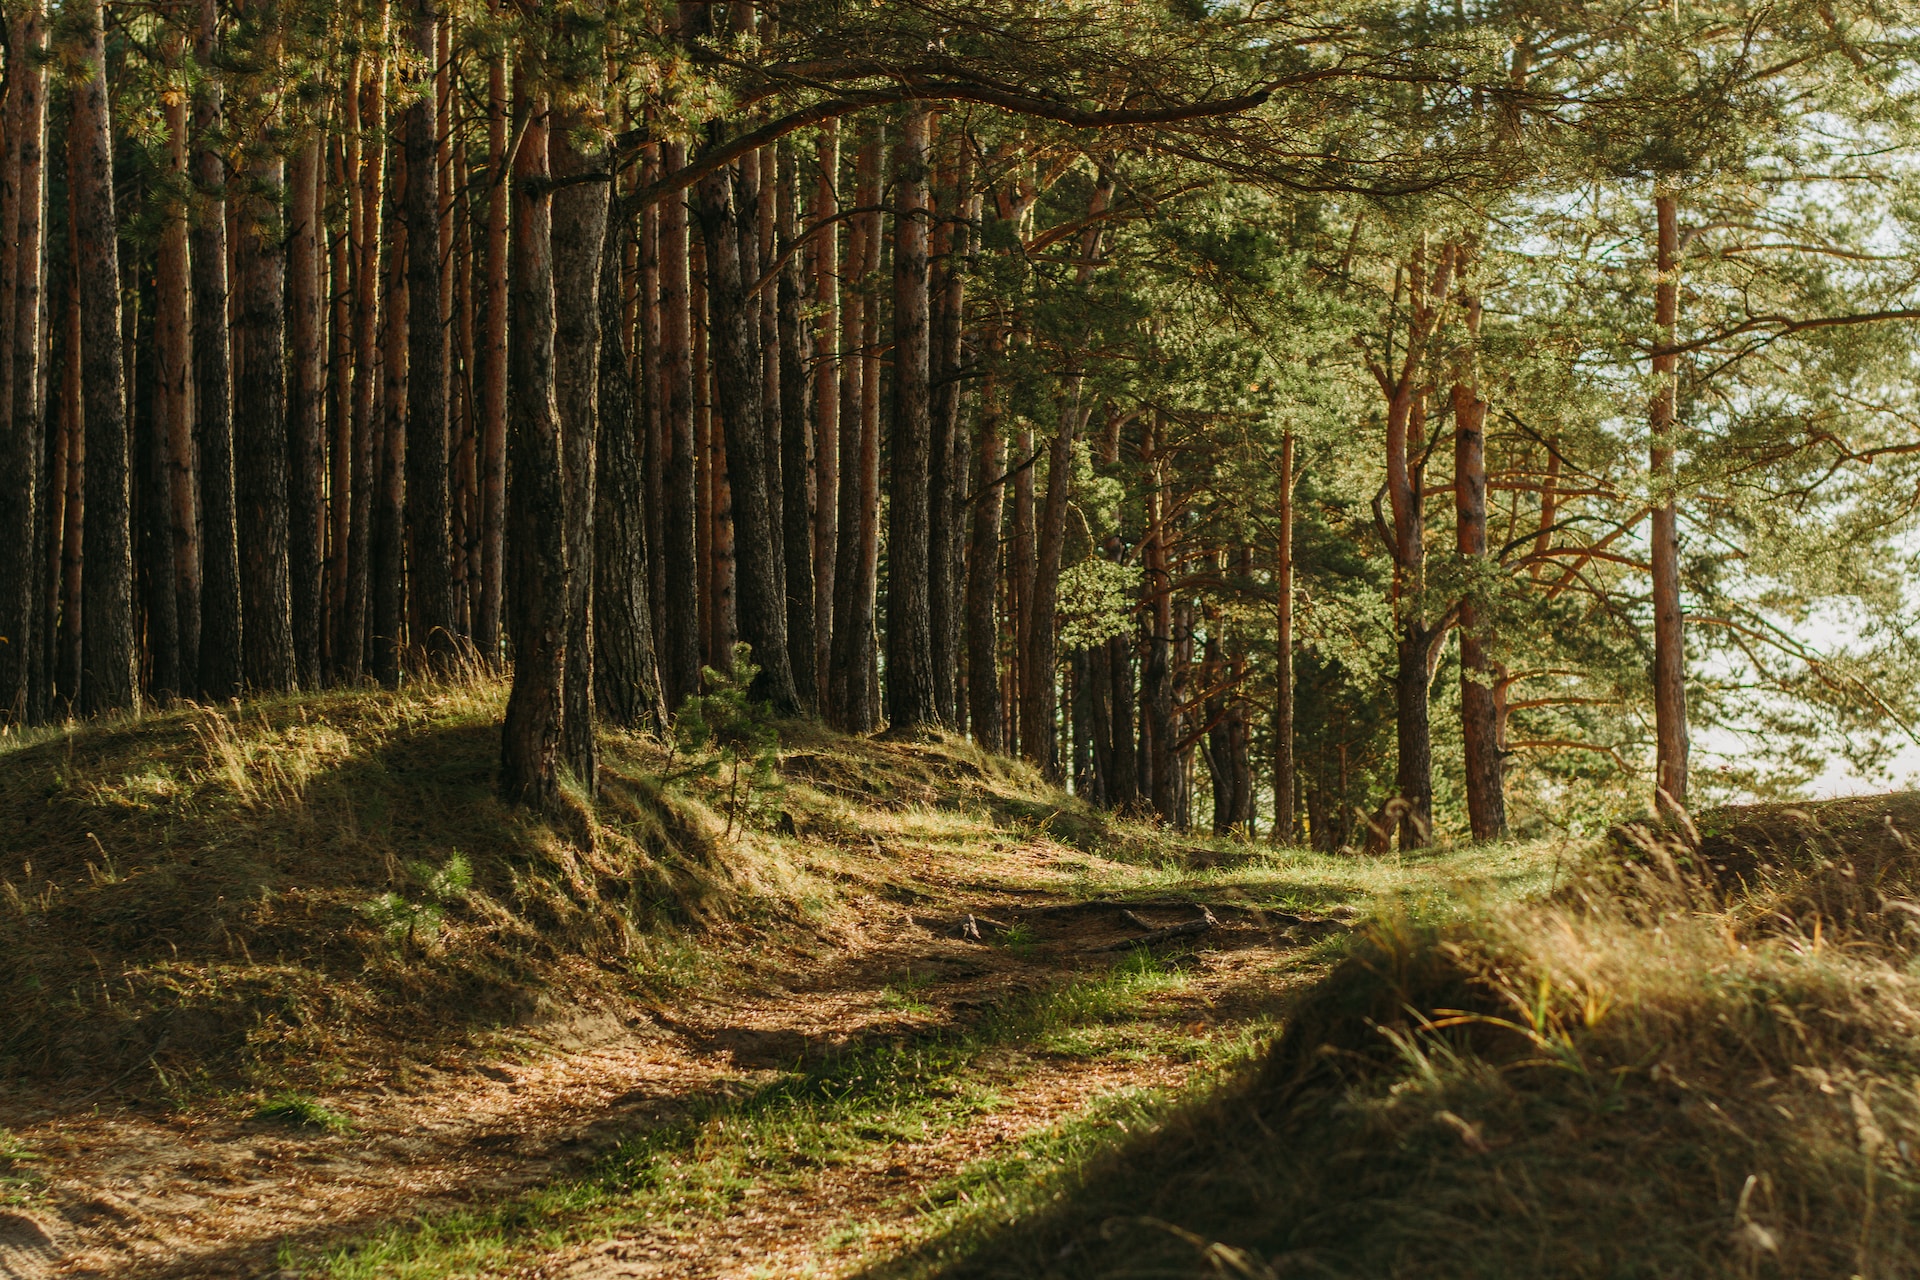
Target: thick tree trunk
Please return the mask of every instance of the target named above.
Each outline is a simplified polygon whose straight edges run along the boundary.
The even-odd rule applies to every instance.
[[[784,417],[781,410],[777,281],[752,290],[774,259],[777,223],[777,160],[772,147],[743,156],[739,162],[741,226],[740,263],[743,286],[750,291],[746,303],[751,316],[748,326],[761,366],[761,417],[769,523],[774,541],[772,555],[776,596],[782,614],[781,631],[786,635],[786,559],[784,550],[785,506],[783,447]],[[786,657],[789,671],[793,671],[793,646],[789,640]]]
[[[39,658],[44,649],[40,594],[42,530],[50,531],[50,493],[39,485],[46,449],[40,391],[42,223],[46,69],[37,56],[44,45],[41,4],[33,0],[14,18],[8,31],[10,56],[6,107],[6,197],[11,203],[0,229],[14,258],[8,283],[0,288],[1,361],[6,362],[5,401],[0,411],[7,424],[0,436],[0,633],[8,638],[0,650],[0,723],[18,723],[43,713],[45,678]]]
[[[557,802],[563,678],[566,660],[568,579],[563,508],[565,484],[561,434],[555,395],[555,313],[547,98],[529,83],[525,67],[519,73],[521,137],[514,164],[511,268],[514,394],[510,440],[509,511],[504,543],[510,555],[513,680],[503,728],[503,791],[510,800],[538,809],[550,809]]]
[[[617,726],[665,731],[667,722],[655,655],[646,534],[646,484],[642,466],[642,421],[636,411],[633,379],[625,343],[620,278],[622,229],[618,219],[607,219],[598,296],[601,347],[599,378],[593,578],[594,679],[596,712]]]
[[[813,553],[813,513],[816,503],[809,446],[812,432],[813,403],[808,380],[808,355],[813,344],[809,311],[812,303],[810,274],[799,250],[801,185],[797,159],[789,143],[779,149],[777,202],[778,251],[787,256],[778,281],[777,336],[780,348],[781,474],[785,490],[782,505],[788,650],[797,697],[805,711],[817,711],[819,698],[816,677],[816,589]]]
[[[848,269],[856,284],[844,297],[842,312],[843,347],[851,356],[842,384],[840,494],[830,698],[838,726],[850,732],[868,732],[878,725],[877,691],[872,678],[876,639],[873,633],[879,534],[878,307],[871,295],[871,278],[879,264],[880,215],[876,212],[856,215],[849,234]],[[876,123],[861,141],[855,164],[855,208],[872,209],[879,201],[883,127]],[[849,450],[848,431],[854,431],[857,446]]]
[[[101,0],[82,0],[69,14],[76,24],[76,59],[87,67],[87,80],[74,85],[68,141],[68,195],[75,242],[82,317],[81,357],[86,443],[82,663],[79,704],[86,715],[136,708],[138,695],[130,524],[129,453],[125,372],[121,344],[120,279],[104,27]]]
[[[325,390],[322,250],[322,138],[318,130],[295,155],[292,166],[288,290],[291,368],[288,417],[289,488],[289,575],[293,641],[297,679],[303,687],[316,688],[321,680],[325,467],[323,414]]]
[[[452,604],[448,458],[448,346],[443,282],[438,103],[433,80],[441,18],[437,0],[413,0],[410,35],[421,69],[404,125],[406,156],[405,218],[407,226],[407,382],[404,514],[411,645],[437,666],[445,664],[455,650]]]
[[[1001,635],[996,606],[1000,559],[999,551],[1005,484],[1005,447],[998,390],[991,367],[1001,355],[1003,336],[995,329],[988,338],[989,375],[982,397],[976,436],[974,494],[966,598],[967,683],[971,729],[974,740],[990,752],[1004,750],[997,655]]]
[[[1473,597],[1477,584],[1460,606],[1461,703],[1464,767],[1470,825],[1475,840],[1496,840],[1505,834],[1506,822],[1503,771],[1498,734],[1498,716],[1495,693],[1497,675],[1484,650],[1479,609]],[[1451,393],[1455,430],[1454,489],[1456,512],[1456,551],[1470,566],[1483,566],[1487,557],[1487,485],[1484,426],[1488,403],[1479,395],[1477,372],[1453,385]],[[1466,317],[1469,340],[1477,343],[1481,310],[1478,297],[1467,299]]]
[[[228,295],[228,252],[224,206],[226,171],[221,139],[224,124],[221,86],[217,76],[200,79],[193,99],[194,177],[198,190],[194,222],[189,236],[193,298],[193,339],[195,440],[198,457],[202,556],[201,626],[198,683],[203,696],[220,700],[238,693],[242,684],[240,579],[235,504]],[[214,65],[221,54],[216,0],[199,0],[194,54],[200,66]]]
[[[750,226],[735,194],[733,174],[721,169],[698,183],[699,217],[707,250],[708,300],[716,386],[723,423],[731,499],[739,632],[759,669],[752,692],[784,716],[800,710],[787,655],[785,608],[776,563],[781,554],[768,485],[770,465],[761,397],[762,362],[758,346],[759,307],[742,272],[741,241]]]
[[[509,289],[508,205],[511,197],[508,178],[507,66],[504,52],[489,60],[487,204],[482,274],[484,294],[478,356],[478,405],[476,431],[478,436],[480,577],[475,626],[475,645],[490,663],[500,661],[505,552],[503,543],[506,508],[506,456],[508,409],[508,333]],[[492,0],[496,14],[505,0]]]
[[[840,367],[844,357],[840,320],[840,267],[838,227],[829,225],[815,234],[810,242],[814,280],[814,300],[818,322],[815,332],[814,431],[815,488],[814,557],[815,685],[822,712],[832,721],[835,713],[829,697],[839,525],[841,390]],[[810,222],[817,227],[838,213],[837,185],[839,174],[838,121],[830,121],[821,129],[816,154],[817,173],[809,214]]]
[[[1282,438],[1280,506],[1275,571],[1276,601],[1276,695],[1274,717],[1274,823],[1271,842],[1278,846],[1291,842],[1295,835],[1295,711],[1293,655],[1294,607],[1294,566],[1293,539],[1296,441],[1290,432]]]
[[[566,549],[569,569],[568,624],[563,700],[562,758],[590,794],[598,783],[593,724],[594,667],[592,601],[594,553],[595,470],[599,416],[600,302],[601,258],[606,237],[607,191],[599,182],[577,182],[557,188],[552,199],[555,342],[554,360],[556,403],[560,416],[565,477],[564,498]],[[560,181],[595,171],[598,156],[582,150],[575,139],[589,125],[581,109],[555,110],[550,145],[555,180]]]
[[[923,104],[910,104],[895,153],[896,204],[893,275],[893,412],[889,468],[887,689],[890,730],[910,734],[940,723],[934,680],[930,606],[928,496],[931,439],[929,298],[928,291],[928,112]]]
[[[698,536],[696,398],[691,354],[692,332],[687,208],[684,194],[676,192],[663,198],[659,234],[661,337],[660,361],[667,463],[662,545],[655,552],[664,562],[667,597],[664,609],[662,681],[670,710],[698,691],[702,651],[699,605],[702,568],[697,558]],[[663,168],[670,173],[686,165],[685,146],[670,142],[664,146]]]
[[[1651,468],[1659,493],[1650,523],[1655,639],[1654,682],[1656,737],[1656,808],[1685,808],[1687,803],[1688,737],[1685,680],[1684,621],[1680,592],[1676,493],[1677,353],[1654,357],[1655,390],[1650,410]],[[1669,191],[1656,194],[1657,237],[1656,326],[1662,342],[1671,348],[1677,333],[1679,272],[1677,198]]]

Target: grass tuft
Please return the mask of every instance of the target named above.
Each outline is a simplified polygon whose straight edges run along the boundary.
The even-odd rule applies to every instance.
[[[267,1098],[256,1107],[253,1116],[256,1120],[273,1121],[300,1127],[320,1129],[337,1133],[351,1132],[355,1127],[350,1117],[327,1107],[315,1099],[304,1095],[286,1093]]]

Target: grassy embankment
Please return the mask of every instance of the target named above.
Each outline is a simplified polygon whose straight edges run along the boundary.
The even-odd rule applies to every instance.
[[[721,1217],[767,1186],[792,1186],[893,1144],[953,1131],[988,1110],[1034,1054],[1093,1065],[1121,1054],[1186,1055],[1202,1083],[1179,1094],[1121,1096],[915,1195],[907,1241],[862,1248],[872,1275],[1888,1275],[1914,1272],[1920,1121],[1920,980],[1912,975],[1920,805],[1909,798],[1718,816],[1703,843],[1651,838],[1629,852],[1514,847],[1372,863],[1181,841],[1085,813],[1016,767],[953,744],[911,748],[792,731],[781,792],[740,808],[727,780],[688,775],[654,743],[612,739],[604,794],[555,827],[505,811],[489,788],[500,690],[474,682],[391,694],[323,694],[55,736],[0,756],[0,1074],[233,1106],[490,1045],[571,1005],[663,1009],[702,990],[775,988],[797,970],[832,962],[873,902],[949,911],[985,891],[1186,896],[1301,912],[1349,903],[1373,914],[1360,932],[1303,949],[1271,986],[1299,994],[1224,1029],[1194,1030],[1167,1016],[1187,978],[1178,958],[1133,958],[748,1083],[628,1141],[587,1172],[507,1201],[381,1232],[327,1258],[334,1275],[438,1275],[509,1268],[544,1250],[638,1225]],[[904,973],[894,998],[913,1011],[916,979]],[[869,1225],[855,1216],[836,1237],[858,1244]]]

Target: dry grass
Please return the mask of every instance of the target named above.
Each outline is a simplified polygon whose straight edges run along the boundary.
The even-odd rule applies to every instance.
[[[1286,1033],[1258,1068],[1063,1166],[1053,1179],[1018,1191],[874,1276],[1887,1276],[1920,1274],[1920,988],[1907,903],[1920,887],[1920,863],[1901,827],[1920,807],[1897,800],[1719,815],[1699,842],[1645,831],[1626,841],[1631,858],[1599,850],[1560,892],[1442,921],[1386,915],[1291,1015]]]

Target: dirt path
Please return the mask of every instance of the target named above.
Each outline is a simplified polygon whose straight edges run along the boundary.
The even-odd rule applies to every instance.
[[[471,1061],[343,1087],[323,1100],[354,1123],[348,1134],[299,1129],[204,1107],[173,1115],[0,1100],[0,1121],[32,1152],[36,1194],[10,1208],[0,1201],[0,1280],[109,1275],[255,1278],[275,1273],[283,1246],[299,1251],[424,1213],[487,1200],[576,1171],[621,1135],[665,1123],[717,1090],[737,1089],[848,1045],[916,1036],[1113,961],[1102,947],[1197,919],[1195,908],[1168,903],[1132,912],[1026,895],[983,898],[971,909],[920,917],[875,900],[840,960],[815,978],[747,999],[696,1000],[668,1020],[601,1012],[546,1031],[520,1061]],[[1035,1058],[996,1086],[997,1103],[984,1114],[915,1142],[876,1150],[796,1187],[748,1188],[724,1219],[601,1242],[546,1259],[533,1274],[571,1279],[833,1274],[910,1233],[919,1191],[1120,1089],[1178,1086],[1192,1069],[1187,1062],[1149,1052],[1119,1061]],[[1256,1015],[1273,1000],[1273,969],[1318,923],[1225,912],[1196,942],[1194,976],[1155,1002],[1152,1017],[1200,1033]],[[954,936],[953,924],[973,913],[983,939]],[[1016,924],[1015,945],[995,945],[995,924]]]

